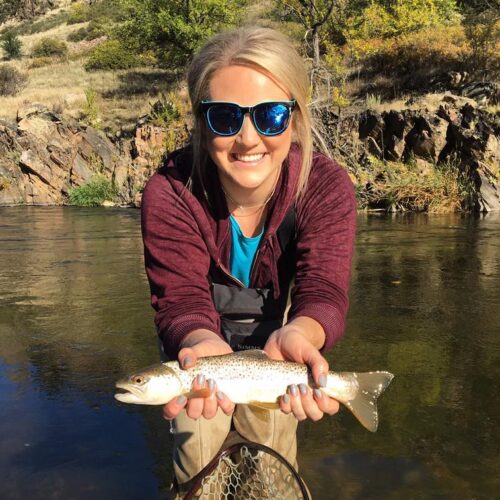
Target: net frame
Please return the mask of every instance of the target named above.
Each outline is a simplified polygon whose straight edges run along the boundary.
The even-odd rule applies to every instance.
[[[191,487],[185,496],[183,500],[193,500],[197,499],[216,500],[224,498],[230,499],[271,498],[275,500],[311,500],[311,497],[303,480],[295,469],[286,459],[273,449],[259,443],[243,442],[229,446],[221,451],[193,478]],[[259,465],[262,459],[276,462],[287,472],[286,476],[281,473],[283,484],[288,484],[291,488],[288,495],[282,495],[276,488],[276,484],[269,484],[263,481],[264,473],[259,478]],[[267,489],[267,497],[261,496],[252,496],[251,492],[257,484],[264,485]],[[226,480],[236,471],[240,485],[234,485]],[[225,478],[225,483],[219,485],[215,482],[220,475]],[[214,483],[220,489],[227,488],[224,493],[217,493],[213,487]],[[233,460],[239,454],[239,459]],[[241,466],[243,470],[238,471]],[[252,469],[250,474],[247,473]]]

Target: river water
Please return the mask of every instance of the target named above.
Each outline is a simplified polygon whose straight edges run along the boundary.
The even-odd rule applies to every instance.
[[[368,432],[346,411],[317,423],[305,422],[299,428],[299,465],[315,499],[391,499],[414,498],[487,499],[500,497],[500,440],[497,429],[500,412],[500,216],[375,216],[359,217],[356,259],[353,268],[349,320],[345,337],[328,355],[332,368],[342,370],[390,369],[397,377],[379,402],[380,426],[376,435]],[[118,404],[113,398],[113,381],[131,370],[157,361],[157,348],[143,264],[138,210],[17,207],[0,209],[0,499],[163,499],[171,477],[169,426],[161,419],[159,408]]]

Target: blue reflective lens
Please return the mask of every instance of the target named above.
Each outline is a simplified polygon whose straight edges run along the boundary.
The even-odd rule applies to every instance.
[[[284,132],[288,126],[291,114],[295,105],[295,101],[275,102],[266,102],[260,103],[252,107],[242,107],[235,103],[217,102],[208,102],[206,101],[201,103],[201,108],[205,116],[208,125],[210,129],[214,134],[224,136],[231,136],[236,134],[240,131],[243,124],[245,114],[249,113],[253,124],[256,129],[261,135],[270,136],[278,135]]]
[[[276,135],[282,133],[287,127],[290,114],[289,109],[285,104],[277,103],[262,103],[254,108],[253,118],[254,124],[258,130],[260,132],[265,135]]]
[[[241,128],[244,116],[240,108],[235,105],[227,104],[223,106],[211,106],[208,110],[206,115],[210,128],[216,133],[220,135],[235,135]]]

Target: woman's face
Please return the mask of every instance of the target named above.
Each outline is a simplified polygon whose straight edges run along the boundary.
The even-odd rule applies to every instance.
[[[237,191],[257,190],[265,195],[272,191],[279,174],[282,164],[290,149],[292,134],[292,121],[281,135],[270,137],[260,135],[255,128],[248,113],[241,129],[236,135],[228,137],[217,136],[208,131],[207,145],[210,156],[218,168],[221,180],[225,187]],[[248,66],[233,65],[221,69],[214,73],[209,86],[210,100],[232,102],[244,106],[252,106],[263,101],[288,101],[292,98],[287,91],[276,82],[265,74]]]

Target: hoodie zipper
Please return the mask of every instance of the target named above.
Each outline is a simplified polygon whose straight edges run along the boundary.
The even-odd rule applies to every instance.
[[[238,279],[231,274],[230,272],[219,260],[217,265],[219,269],[221,269],[227,276],[228,277],[242,288],[246,288],[244,284]]]

